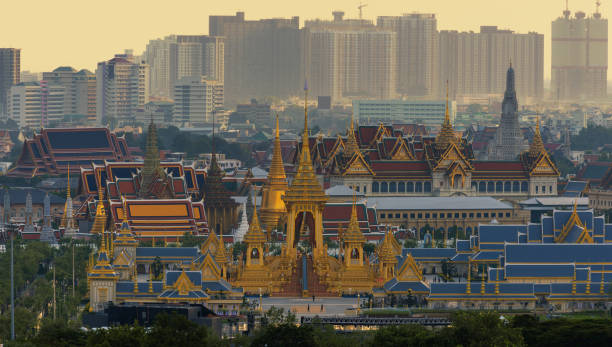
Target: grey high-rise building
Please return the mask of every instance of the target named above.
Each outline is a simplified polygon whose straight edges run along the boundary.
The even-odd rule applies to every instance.
[[[42,79],[51,85],[59,85],[65,87],[64,112],[65,115],[83,115],[87,116],[88,120],[92,122],[96,122],[96,76],[91,72],[85,69],[78,71],[71,67],[67,66],[57,68],[51,72],[44,72]]]
[[[304,41],[302,32],[299,28],[299,17],[255,20],[251,21],[244,20],[244,13],[239,12],[234,16],[209,16],[209,34],[213,36],[223,36],[225,40],[225,71],[224,75],[226,104],[234,104],[256,98],[274,97],[283,98],[299,94],[301,90],[305,73],[303,69],[304,51]]]
[[[20,83],[20,49],[12,48],[0,48],[0,116],[5,115],[7,111],[7,97],[11,86]]]
[[[516,72],[516,87],[519,97],[541,98],[543,91],[544,37],[540,34],[532,32],[525,34],[516,33],[510,30],[501,30],[494,26],[482,26],[479,33],[469,32],[443,31],[439,32],[439,80],[438,85],[443,86],[445,81],[449,81],[449,93],[453,96],[468,96],[492,94],[500,94],[504,92],[506,81],[505,77],[508,64],[512,63]],[[439,88],[439,95],[443,96],[445,92],[443,88]]]
[[[333,100],[345,97],[360,97],[393,98],[396,94],[396,47],[397,41],[395,32],[391,30],[386,30],[375,27],[371,21],[356,19],[343,19],[343,12],[334,12],[334,20],[330,21],[319,20],[306,22],[305,27],[310,48],[309,58],[310,62],[309,79],[312,96],[331,96]]]
[[[489,146],[488,160],[498,160],[509,161],[516,160],[519,154],[524,151],[527,147],[520,128],[518,116],[518,104],[515,87],[515,72],[511,65],[507,70],[506,77],[506,88],[502,105],[502,112],[500,122],[494,138]]]
[[[573,17],[567,8],[562,16],[552,21],[551,40],[552,57],[551,64],[551,96],[557,100],[582,100],[602,98],[607,96],[608,41],[608,20],[603,18],[598,10],[588,18],[585,13],[580,11],[575,13]]]
[[[161,39],[151,40],[147,46],[144,56],[145,60],[150,67],[150,89],[152,97],[171,98],[173,94],[173,89],[177,80],[187,77],[199,79],[203,76],[207,79],[224,83],[224,38],[204,35],[172,35]]]
[[[134,117],[138,109],[143,107],[148,102],[149,96],[149,66],[142,62],[135,61],[133,56],[126,54],[118,54],[111,60],[98,63],[96,74],[96,80],[97,86],[96,90],[97,96],[96,110],[97,122],[101,124],[114,122],[118,125],[129,124],[134,123]]]
[[[377,18],[377,24],[379,28],[391,30],[397,32],[397,80],[398,92],[405,95],[418,96],[435,96],[438,87],[437,64],[439,51],[438,42],[437,20],[435,14],[412,13],[399,16],[382,16]]]

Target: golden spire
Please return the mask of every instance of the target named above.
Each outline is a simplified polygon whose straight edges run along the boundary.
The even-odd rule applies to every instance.
[[[355,134],[353,114],[353,112],[351,112],[351,116],[350,125],[348,132],[344,150],[344,157],[348,159],[352,157],[355,153],[359,151],[359,146],[356,139]]]
[[[485,275],[486,269],[483,269],[483,271],[481,277],[481,295],[484,295],[486,291],[485,288]]]
[[[218,239],[218,244],[214,259],[219,265],[224,264],[228,262],[228,257],[225,246],[222,235]]]
[[[365,242],[365,238],[360,229],[359,224],[357,213],[356,202],[356,198],[354,195],[353,200],[351,215],[349,223],[346,231],[343,236],[344,242],[361,242],[359,243]]]
[[[286,180],[286,176],[282,159],[282,155],[280,143],[280,139],[279,118],[277,113],[276,118],[276,122],[275,137],[273,151],[273,155],[269,173],[268,178],[269,184],[281,184],[287,187]]]
[[[302,139],[301,153],[296,175],[295,176],[290,187],[285,196],[285,202],[296,202],[308,200],[309,202],[322,203],[328,200],[315,174],[311,159],[309,147],[307,98],[308,92],[307,85],[305,85],[304,127]]]
[[[440,150],[444,150],[451,143],[453,143],[457,141],[454,131],[453,126],[450,119],[449,105],[448,86],[448,79],[446,85],[446,97],[445,118],[443,124],[439,133],[436,139],[436,147]]]
[[[529,149],[529,155],[533,157],[537,157],[541,153],[545,152],[545,150],[540,130],[540,119],[541,118],[537,117],[535,132],[534,137]]]
[[[263,232],[260,226],[256,207],[254,204],[253,212],[248,231],[247,232],[244,237],[244,242],[248,244],[258,243],[262,243],[266,242],[266,237]],[[255,196],[253,198],[255,201]]]
[[[277,223],[281,216],[286,213],[286,208],[283,197],[288,189],[287,180],[285,173],[280,143],[280,137],[279,118],[277,113],[276,120],[275,138],[272,161],[268,175],[268,178],[263,190],[261,207],[262,217],[262,221],[268,231],[268,236]]]

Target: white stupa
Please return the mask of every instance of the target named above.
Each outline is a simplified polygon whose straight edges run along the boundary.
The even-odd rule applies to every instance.
[[[244,236],[247,232],[249,228],[249,224],[247,219],[246,208],[246,203],[242,203],[242,216],[240,224],[238,228],[236,229],[234,237],[234,242],[242,242]]]

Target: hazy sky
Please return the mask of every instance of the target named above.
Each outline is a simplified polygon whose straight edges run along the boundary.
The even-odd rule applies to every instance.
[[[130,47],[138,55],[144,50],[148,40],[171,34],[208,34],[208,15],[231,15],[238,11],[244,11],[247,19],[299,16],[302,25],[305,19],[322,18],[330,19],[332,10],[343,10],[349,18],[358,18],[358,0],[308,0],[304,1],[252,0],[22,0],[13,1],[1,0],[0,11],[3,15],[0,24],[0,47],[16,47],[22,49],[22,69],[39,72],[49,71],[63,64],[94,71],[97,62],[106,60]],[[375,20],[378,15],[397,15],[410,12],[437,13],[438,29],[452,29],[464,31],[478,31],[481,25],[494,25],[520,32],[536,31],[545,35],[545,79],[550,75],[550,24],[553,19],[560,16],[565,6],[565,0],[422,0],[418,1],[394,0],[362,0],[369,5],[363,9],[363,18]],[[569,0],[569,7],[572,12],[581,10],[589,14],[595,10],[595,0]],[[601,11],[608,19],[612,6],[612,1],[603,0]]]

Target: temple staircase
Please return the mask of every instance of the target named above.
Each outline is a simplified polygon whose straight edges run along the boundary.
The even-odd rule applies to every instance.
[[[319,275],[314,271],[313,260],[311,255],[307,256],[306,263],[306,272],[307,284],[308,293],[310,296],[323,297],[334,297],[338,296],[338,295],[328,291],[325,285],[321,281]]]
[[[302,296],[302,268],[300,258],[298,258],[298,263],[301,266],[296,266],[288,282],[283,285],[280,291],[272,293],[272,296],[279,297],[298,297]]]

